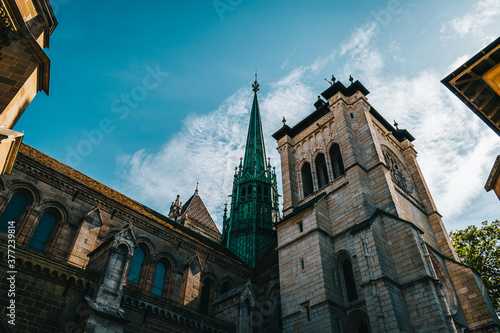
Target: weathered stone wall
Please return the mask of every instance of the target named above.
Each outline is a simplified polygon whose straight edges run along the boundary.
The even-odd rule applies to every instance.
[[[329,99],[329,111],[292,136],[286,134],[277,141],[281,158],[284,193],[284,221],[277,226],[281,295],[283,303],[283,325],[286,332],[333,332],[341,330],[356,331],[365,324],[378,332],[428,331],[437,332],[456,332],[464,328],[486,330],[488,325],[495,325],[490,306],[479,291],[480,287],[469,268],[457,263],[457,259],[416,160],[416,153],[411,142],[398,140],[393,132],[398,130],[387,127],[377,120],[363,94],[359,90],[348,97],[339,92]],[[301,170],[303,163],[311,163],[313,179],[316,178],[315,156],[324,153],[329,164],[330,158],[328,150],[332,143],[339,143],[346,173],[334,180],[331,176],[332,165],[328,170],[330,183],[320,188],[317,179],[313,181],[314,192],[304,198]],[[346,291],[347,287],[342,265],[345,260],[351,261],[357,298],[349,303]],[[448,258],[437,275],[429,253],[431,249]],[[293,198],[298,192],[299,200]]]
[[[187,332],[210,319],[200,314],[200,293],[203,280],[208,277],[213,281],[211,303],[220,295],[223,281],[229,281],[234,288],[243,284],[250,278],[262,283],[264,290],[277,281],[277,272],[266,271],[266,276],[260,276],[246,266],[225,248],[185,227],[158,214],[93,180],[26,146],[22,146],[13,174],[1,176],[0,213],[4,210],[15,193],[22,192],[32,199],[16,226],[16,236],[17,246],[42,258],[50,259],[48,267],[61,264],[76,270],[76,276],[81,277],[88,273],[85,269],[88,262],[87,254],[130,224],[138,245],[144,250],[145,257],[138,284],[127,280],[123,297],[127,300],[126,313],[132,316],[126,330],[134,330],[140,326],[142,332],[153,332],[159,328],[172,327],[180,332]],[[74,309],[83,298],[83,286],[79,295],[67,300],[72,304],[62,305],[64,284],[52,286],[44,284],[25,297],[19,299],[20,315],[20,325],[38,325],[41,331],[57,331],[54,325],[62,325],[61,318],[78,322],[77,315],[68,313],[69,309]],[[58,221],[43,251],[39,252],[26,248],[43,214],[49,210],[56,213]],[[39,291],[48,301],[53,302],[44,290],[48,290],[59,303],[41,314],[45,321],[32,322],[32,317],[21,314],[25,309],[31,310],[33,296]],[[161,298],[151,294],[156,266],[161,261],[167,269],[166,280]],[[36,273],[28,270],[19,271],[19,285],[28,287],[36,282]],[[210,326],[214,331],[229,332],[234,330],[232,323],[226,324],[216,319],[208,326],[204,326],[207,331]],[[197,282],[186,278],[194,261],[197,267]],[[134,323],[135,318],[143,316],[148,306],[152,307],[152,315],[146,314],[146,323]],[[105,267],[109,257],[96,258],[96,264]],[[95,284],[99,279],[99,269],[95,273]],[[84,318],[94,322],[94,317],[90,315]],[[93,291],[87,290],[86,295],[91,295]],[[62,310],[68,315],[61,317]]]
[[[83,312],[85,308],[82,301],[85,290],[90,278],[81,270],[70,265],[58,262],[40,255],[34,251],[16,248],[15,298],[8,295],[10,287],[6,278],[10,269],[7,268],[7,246],[3,244],[0,247],[1,256],[0,267],[0,308],[2,308],[2,319],[9,320],[6,316],[10,311],[7,307],[11,299],[15,299],[16,310],[15,319],[15,326],[8,325],[12,333],[39,332],[73,332],[72,328],[77,327],[77,313]]]

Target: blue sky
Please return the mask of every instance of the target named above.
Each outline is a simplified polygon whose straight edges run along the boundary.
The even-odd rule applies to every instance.
[[[150,1],[145,5],[124,1],[106,1],[52,0],[59,23],[51,38],[51,46],[47,53],[52,60],[50,97],[39,93],[14,129],[26,132],[24,142],[146,205],[166,214],[177,193],[186,202],[199,180],[201,197],[220,227],[223,204],[231,190],[233,171],[243,153],[251,99],[251,84],[255,70],[259,72],[261,108],[268,152],[274,165],[279,166],[279,158],[271,134],[280,127],[283,115],[292,126],[312,111],[316,96],[329,86],[323,79],[333,75],[345,83],[350,73],[370,90],[369,101],[389,121],[395,120],[415,136],[421,168],[448,229],[462,228],[469,224],[500,217],[500,204],[493,193],[485,193],[483,187],[496,155],[500,153],[500,139],[438,81],[500,35],[500,4],[497,0],[423,1],[266,1],[256,0]]]

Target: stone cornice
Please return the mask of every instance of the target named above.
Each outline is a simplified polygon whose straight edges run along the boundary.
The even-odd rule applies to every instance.
[[[144,317],[151,316],[158,316],[168,321],[172,321],[198,332],[203,332],[208,331],[220,333],[230,332],[234,332],[234,326],[189,310],[176,306],[168,301],[161,300],[149,295],[145,295],[144,293],[137,293],[125,287],[123,295],[123,307],[129,308],[140,313],[144,313]]]
[[[93,283],[97,282],[96,277],[84,270],[73,265],[52,258],[48,255],[40,253],[36,251],[25,248],[16,244],[15,253],[16,262],[15,269],[16,271],[25,270],[37,271],[36,275],[40,276],[44,275],[48,278],[65,281],[65,282],[72,278],[75,282],[75,284],[79,284],[83,287],[89,283],[93,284]],[[6,265],[7,261],[8,247],[6,243],[2,242],[0,245],[0,257],[2,265]]]

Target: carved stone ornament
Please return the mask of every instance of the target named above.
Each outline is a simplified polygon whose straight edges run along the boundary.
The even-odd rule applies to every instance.
[[[5,30],[15,31],[14,27],[10,18],[5,7],[4,6],[3,2],[0,2],[0,25],[4,31]]]
[[[408,173],[399,159],[388,147],[384,146],[382,148],[386,164],[389,168],[393,181],[397,184],[404,190],[410,193],[413,191],[412,187],[407,180],[405,174],[408,175]]]

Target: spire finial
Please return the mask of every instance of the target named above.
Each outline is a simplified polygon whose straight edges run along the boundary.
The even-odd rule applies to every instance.
[[[353,84],[354,80],[355,79],[351,76],[353,75],[350,75],[349,78],[350,83]]]
[[[256,94],[258,90],[259,92],[259,85],[257,79],[257,69],[255,75],[255,80],[253,84],[252,83],[253,90]]]
[[[398,125],[399,125],[396,121],[395,119],[394,121],[394,125],[396,128],[396,130],[399,130]]]
[[[286,124],[286,120],[284,116],[283,117],[282,122],[284,127]]]
[[[199,180],[197,180],[195,192],[195,194],[198,194],[198,190]]]

